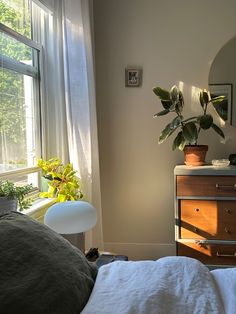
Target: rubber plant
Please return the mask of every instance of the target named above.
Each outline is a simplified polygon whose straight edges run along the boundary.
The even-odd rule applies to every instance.
[[[56,158],[52,158],[47,160],[39,159],[37,164],[42,170],[42,174],[44,178],[48,180],[48,191],[39,193],[39,197],[46,198],[54,198],[55,196],[57,202],[71,201],[78,200],[84,197],[80,189],[80,179],[76,176],[76,172],[73,168],[73,165],[70,163],[64,165],[60,159]]]
[[[155,114],[154,117],[158,117],[163,116],[168,114],[175,115],[172,119],[170,123],[164,128],[159,137],[158,143],[161,144],[174,133],[178,131],[177,136],[173,139],[172,149],[174,150],[177,148],[183,151],[186,145],[198,145],[198,139],[200,131],[203,130],[213,129],[220,137],[224,138],[224,134],[222,130],[215,124],[213,120],[213,116],[207,112],[209,104],[213,104],[215,106],[221,103],[225,98],[224,96],[219,96],[212,98],[209,97],[209,93],[205,90],[201,90],[199,94],[199,102],[203,111],[201,115],[184,118],[183,114],[184,102],[184,97],[181,91],[176,87],[178,86],[174,86],[168,91],[159,87],[153,88],[153,91],[159,98],[163,107],[163,110]]]

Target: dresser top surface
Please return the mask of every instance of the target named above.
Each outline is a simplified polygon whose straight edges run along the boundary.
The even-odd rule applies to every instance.
[[[174,174],[177,175],[194,175],[221,176],[236,176],[236,166],[219,167],[215,167],[211,165],[197,166],[191,166],[181,165],[177,165],[174,169]]]

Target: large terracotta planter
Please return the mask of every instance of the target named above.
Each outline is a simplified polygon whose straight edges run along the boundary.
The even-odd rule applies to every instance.
[[[186,165],[193,166],[200,166],[205,164],[205,157],[208,150],[208,146],[206,145],[186,145],[184,149],[185,163]]]

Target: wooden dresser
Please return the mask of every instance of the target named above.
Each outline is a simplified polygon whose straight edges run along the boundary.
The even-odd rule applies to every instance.
[[[195,258],[208,265],[212,265],[231,266],[236,265],[236,167],[232,166],[224,168],[215,168],[212,166],[201,166],[197,167],[183,166],[176,166],[174,171],[175,179],[175,233],[177,248],[177,255],[182,255]]]

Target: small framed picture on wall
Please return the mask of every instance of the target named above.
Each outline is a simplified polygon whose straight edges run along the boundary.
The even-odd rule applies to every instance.
[[[137,87],[141,86],[142,80],[142,69],[132,68],[126,68],[125,71],[125,83],[126,87]]]

